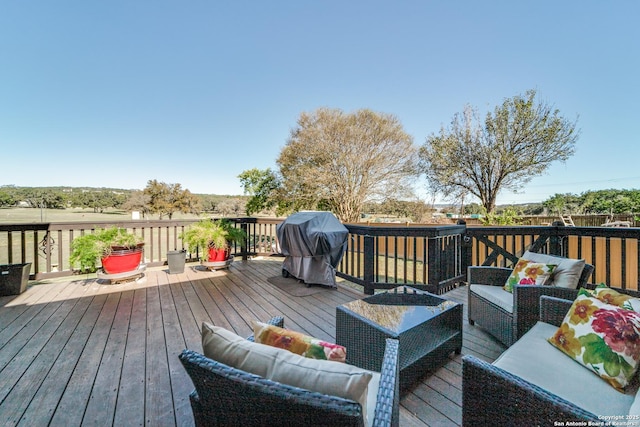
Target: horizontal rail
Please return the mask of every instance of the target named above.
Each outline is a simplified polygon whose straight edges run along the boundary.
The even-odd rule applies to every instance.
[[[140,236],[144,241],[144,263],[150,266],[158,266],[167,265],[167,251],[186,249],[180,236],[188,226],[199,220],[160,220],[156,221],[138,220],[107,222],[62,222],[19,224],[0,224],[0,264],[32,263],[29,279],[34,280],[72,275],[78,273],[70,264],[71,242],[75,237],[89,233],[101,228],[117,227],[124,228]],[[234,226],[243,228],[247,233],[246,244],[233,246],[232,253],[245,259],[249,256],[271,254],[275,252],[275,226],[282,220],[272,219],[258,221],[254,218],[233,218]],[[188,260],[198,260],[200,253],[187,253]]]
[[[348,280],[363,285],[365,293],[372,294],[378,289],[390,289],[403,285],[407,285],[439,294],[447,291],[464,279],[465,271],[462,264],[461,239],[466,229],[465,225],[435,226],[369,226],[345,224],[349,232],[347,249],[337,270],[337,275]]]
[[[584,259],[595,267],[591,282],[608,284],[617,287],[638,290],[640,281],[640,228],[585,227],[545,226],[472,226],[462,223],[455,225],[378,225],[344,224],[349,231],[347,249],[336,270],[337,275],[362,286],[365,292],[371,294],[377,290],[409,285],[436,293],[442,293],[465,281],[467,267],[471,265],[510,266],[527,250]],[[110,222],[70,222],[19,224],[0,224],[0,264],[31,263],[30,280],[73,275],[78,273],[69,263],[70,243],[74,237],[112,226],[122,227],[141,236],[145,242],[145,263],[150,266],[167,265],[167,251],[185,248],[179,235],[196,220],[129,220]],[[235,225],[247,231],[247,240],[233,248],[234,255],[247,259],[253,256],[268,256],[280,253],[276,235],[276,227],[284,218],[231,218]],[[199,253],[188,254],[188,260],[198,260]]]
[[[584,259],[595,268],[590,283],[603,283],[617,288],[639,290],[640,252],[640,228],[632,227],[627,228],[603,227],[568,227],[561,225],[545,226],[468,227],[464,237],[466,265],[490,265],[510,267],[527,250],[563,256],[576,259]]]

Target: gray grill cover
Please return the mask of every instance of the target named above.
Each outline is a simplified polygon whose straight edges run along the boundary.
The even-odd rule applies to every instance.
[[[312,211],[310,212],[299,212],[291,215],[276,227],[277,237],[280,243],[281,251],[285,258],[283,265],[283,270],[308,284],[320,284],[337,287],[335,279],[335,269],[338,265],[347,247],[348,229],[330,212]]]

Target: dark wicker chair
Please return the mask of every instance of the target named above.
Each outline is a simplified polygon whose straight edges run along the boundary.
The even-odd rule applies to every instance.
[[[515,375],[471,355],[465,355],[463,359],[463,403],[463,427],[485,425],[504,426],[533,425],[550,426],[559,421],[569,420],[574,421],[599,421],[597,416]],[[541,316],[542,321],[559,326],[572,302],[568,300],[561,300],[550,297],[543,297],[543,311],[555,320]],[[563,301],[551,308],[546,307],[546,299]]]
[[[597,425],[603,421],[594,414],[532,383],[471,355],[465,355],[462,360],[463,388],[462,408],[463,412],[463,426],[467,427],[488,425],[497,426],[517,426],[524,425],[551,426],[560,421],[568,420],[578,422],[583,421],[585,426],[590,421]],[[573,301],[542,295],[540,305],[539,320],[555,326],[560,326]],[[640,298],[640,292],[616,289],[621,292]],[[587,394],[595,390],[585,390]]]
[[[327,426],[364,426],[364,420],[361,406],[357,402],[339,397],[326,395],[279,383],[233,368],[208,358],[192,350],[184,350],[179,357],[195,386],[195,390],[189,395],[196,426],[288,426],[292,425]],[[399,422],[399,384],[398,341],[389,339],[386,346],[375,410],[375,415],[372,426],[397,426]],[[283,327],[283,317],[275,317],[268,322]]]
[[[540,297],[544,295],[573,300],[577,295],[579,288],[587,286],[588,281],[594,270],[593,265],[585,264],[578,283],[578,290],[552,286],[537,286],[515,285],[513,292],[513,311],[509,312],[497,304],[477,294],[468,285],[468,318],[471,325],[477,323],[508,347],[526,333],[539,319]],[[474,266],[468,268],[468,284],[482,284],[502,287],[513,270],[509,268],[486,266]]]

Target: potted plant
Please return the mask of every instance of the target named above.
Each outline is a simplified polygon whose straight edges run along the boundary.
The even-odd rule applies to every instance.
[[[96,265],[99,259],[106,274],[114,274],[136,270],[140,264],[142,257],[144,241],[141,237],[122,228],[113,227],[104,229],[97,229],[91,234],[87,234],[74,238],[71,244],[70,262],[72,266],[79,265],[82,272],[96,272]]]
[[[229,260],[231,244],[235,242],[242,242],[246,237],[246,233],[242,230],[234,227],[233,224],[226,220],[220,220],[216,221],[209,219],[204,219],[191,225],[181,236],[184,243],[189,249],[190,253],[194,253],[199,249],[203,251],[201,258],[202,262],[213,262],[224,261]]]
[[[226,234],[225,237],[229,248],[235,244],[239,244],[242,245],[245,241],[247,237],[247,233],[243,229],[235,227],[233,223],[226,219],[221,219],[219,221]]]

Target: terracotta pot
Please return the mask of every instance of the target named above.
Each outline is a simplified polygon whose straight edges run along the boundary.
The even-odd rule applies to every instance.
[[[134,249],[126,249],[112,250],[111,254],[102,258],[102,267],[105,273],[110,274],[114,274],[136,270],[140,264],[142,258],[143,250],[142,245],[140,245]]]

